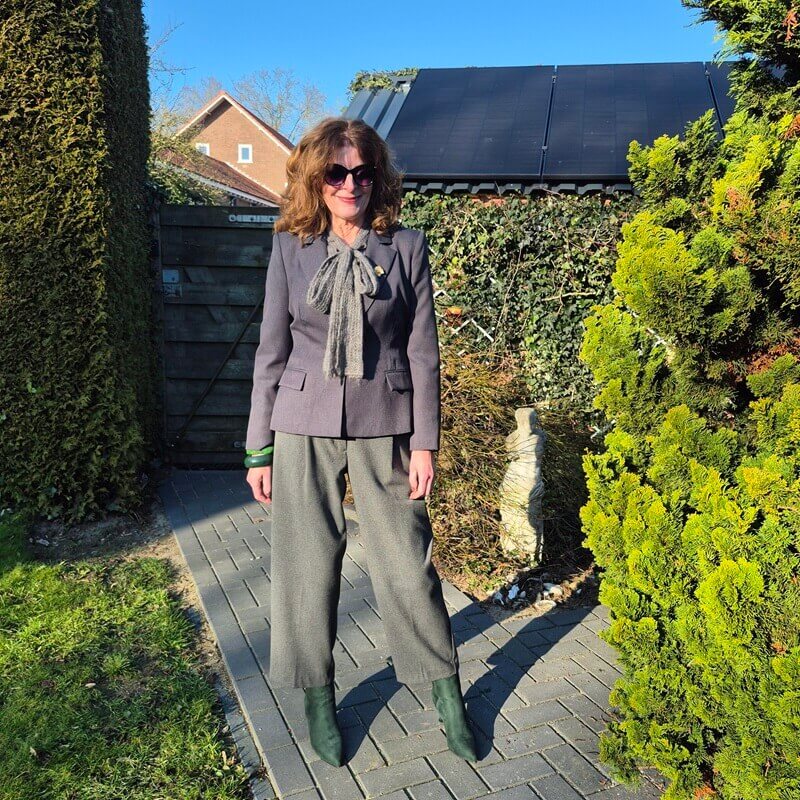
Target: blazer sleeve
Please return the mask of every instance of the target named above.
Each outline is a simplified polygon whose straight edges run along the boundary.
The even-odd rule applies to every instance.
[[[440,442],[441,398],[439,341],[434,306],[433,288],[426,235],[424,231],[420,231],[411,257],[412,309],[407,349],[413,388],[412,412],[413,416],[413,430],[410,440],[410,449],[438,451]]]
[[[274,443],[274,432],[269,427],[278,385],[291,351],[293,343],[290,328],[289,295],[286,271],[281,249],[280,234],[276,232],[273,236],[272,248],[266,279],[264,304],[259,343],[255,356],[250,412],[246,441],[246,449],[260,449]]]

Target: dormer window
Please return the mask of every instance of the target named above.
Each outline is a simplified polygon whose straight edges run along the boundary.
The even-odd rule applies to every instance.
[[[252,163],[252,144],[238,144],[238,163]]]
[[[205,155],[210,156],[210,147],[209,143],[195,143],[195,148],[197,150]]]

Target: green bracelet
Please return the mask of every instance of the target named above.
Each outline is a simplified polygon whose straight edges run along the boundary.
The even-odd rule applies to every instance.
[[[269,445],[259,450],[246,450],[246,456],[244,460],[244,466],[248,468],[257,468],[271,465],[273,456],[274,445]]]
[[[248,455],[244,460],[244,466],[248,468],[258,468],[272,465],[272,454],[262,454],[260,455]]]

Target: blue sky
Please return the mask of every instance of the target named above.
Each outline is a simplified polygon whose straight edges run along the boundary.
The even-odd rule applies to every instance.
[[[424,2],[337,4],[318,0],[224,3],[207,0],[144,0],[144,11],[151,45],[171,27],[178,26],[160,52],[169,65],[186,68],[188,72],[175,81],[173,95],[183,83],[198,84],[205,77],[216,77],[226,88],[245,75],[261,69],[291,68],[300,81],[314,83],[327,97],[329,108],[337,114],[347,105],[347,85],[358,71],[395,69],[409,67],[514,66],[518,65],[624,63],[712,60],[722,44],[712,23],[696,24],[697,12],[683,7],[679,0],[571,0],[561,3],[538,0],[428,0]]]

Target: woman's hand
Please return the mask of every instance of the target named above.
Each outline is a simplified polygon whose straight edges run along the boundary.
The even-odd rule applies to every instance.
[[[263,467],[249,468],[246,479],[251,488],[256,501],[263,502],[267,504],[271,504],[271,479],[272,465]]]
[[[427,450],[412,450],[410,459],[409,476],[411,491],[408,499],[416,499],[429,496],[432,488],[434,477],[434,468],[433,451]]]

